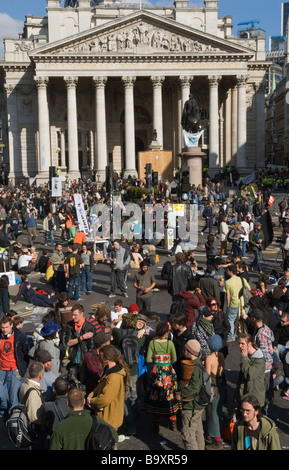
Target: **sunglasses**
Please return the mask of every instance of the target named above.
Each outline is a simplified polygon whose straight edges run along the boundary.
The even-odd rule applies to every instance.
[[[216,304],[218,303],[212,303],[209,305],[214,306],[218,305]]]

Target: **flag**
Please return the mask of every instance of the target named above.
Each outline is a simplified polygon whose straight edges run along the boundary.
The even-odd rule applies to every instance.
[[[269,211],[266,211],[258,220],[258,221],[261,225],[262,230],[264,235],[263,248],[264,249],[265,249],[272,243],[274,235],[272,220]]]
[[[198,143],[200,138],[204,131],[204,130],[201,131],[193,134],[183,130],[183,147],[198,147]]]
[[[269,196],[268,205],[272,206],[275,200],[275,199],[271,194],[270,198]]]

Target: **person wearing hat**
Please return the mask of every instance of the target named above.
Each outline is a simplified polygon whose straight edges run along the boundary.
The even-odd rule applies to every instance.
[[[191,339],[185,344],[184,353],[185,358],[192,361],[193,365],[193,369],[191,378],[187,386],[182,389],[176,396],[176,399],[181,400],[182,406],[182,428],[181,430],[182,438],[185,450],[205,450],[205,444],[202,417],[204,408],[193,399],[201,390],[203,382],[202,375],[202,363],[200,355],[201,349],[201,345],[197,339]]]
[[[209,337],[215,333],[213,323],[214,317],[214,313],[209,307],[205,305],[205,306],[198,308],[199,315],[195,322],[194,322],[190,328],[190,331],[194,339],[198,340],[201,346],[200,356],[202,360],[206,360],[205,359],[210,353],[210,349],[208,345],[208,341]]]
[[[81,366],[80,375],[80,382],[84,385],[86,389],[86,393],[88,394],[94,390],[98,384],[98,383],[103,372],[103,367],[100,359],[99,352],[101,347],[105,345],[110,344],[111,338],[111,333],[100,332],[95,335],[93,339],[93,348],[84,355],[84,359]]]
[[[206,408],[206,423],[207,433],[206,442],[207,440],[206,450],[221,450],[222,448],[221,430],[222,426],[222,408],[225,396],[226,382],[224,371],[225,369],[225,359],[223,354],[221,351],[223,344],[221,336],[214,334],[209,338],[208,343],[211,353],[206,357],[205,364],[205,368],[211,378],[214,393],[214,397],[211,403],[208,404]]]
[[[131,304],[128,309],[128,312],[123,314],[122,316],[121,323],[122,328],[126,329],[131,328],[135,328],[136,324],[136,319],[140,311],[140,310],[137,304]]]
[[[53,374],[57,377],[60,373],[61,353],[60,347],[56,344],[57,334],[60,329],[60,325],[53,321],[49,321],[45,323],[40,332],[44,339],[38,343],[38,352],[40,353],[43,351],[48,353],[51,357],[52,362],[51,366],[51,370]]]
[[[59,375],[59,371],[57,375],[51,370],[52,366],[52,362],[54,358],[51,355],[48,351],[43,349],[38,351],[35,356],[35,360],[43,364],[44,372],[43,376],[40,381],[40,385],[42,389],[42,394],[45,399],[50,399],[53,393],[53,387],[56,379]]]

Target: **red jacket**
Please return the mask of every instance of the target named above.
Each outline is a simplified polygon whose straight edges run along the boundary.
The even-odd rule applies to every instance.
[[[195,314],[194,310],[200,307],[205,305],[205,300],[202,294],[196,294],[198,298],[198,301],[195,297],[195,295],[188,291],[183,290],[181,291],[180,291],[179,295],[186,299],[186,313],[188,318],[187,327],[188,329],[195,321]]]

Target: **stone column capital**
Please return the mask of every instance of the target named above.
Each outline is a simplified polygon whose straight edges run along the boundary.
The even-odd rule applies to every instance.
[[[107,77],[97,76],[93,76],[93,78],[92,76],[93,82],[95,86],[96,87],[100,87],[104,88],[106,85],[107,81]]]
[[[76,88],[78,81],[78,77],[66,76],[65,78],[64,76],[64,80],[66,84],[67,89],[68,88]]]
[[[16,88],[17,87],[11,84],[6,84],[5,83],[4,88],[6,92],[6,95],[7,97],[11,95]]]
[[[36,87],[39,89],[42,88],[47,88],[47,86],[49,81],[49,77],[39,76],[35,76],[34,79],[36,83]]]
[[[237,75],[236,78],[237,83],[237,87],[244,86],[245,86],[248,80],[248,78],[249,78],[247,74],[239,74],[241,75]]]
[[[164,83],[165,77],[163,76],[152,76],[150,77],[153,85],[153,87],[162,87],[163,81]]]
[[[136,80],[136,77],[132,76],[124,76],[122,77],[122,81],[123,83],[125,88],[133,88],[134,85]]]
[[[222,78],[222,76],[216,75],[210,75],[209,77],[208,75],[209,86],[212,87],[218,87],[219,83]]]
[[[190,85],[194,78],[193,76],[185,75],[180,75],[178,79],[181,86],[190,86]]]

